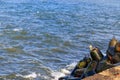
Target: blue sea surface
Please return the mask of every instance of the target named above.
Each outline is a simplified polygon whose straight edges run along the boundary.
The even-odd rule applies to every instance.
[[[108,46],[110,40],[114,35],[119,41],[120,39],[120,0],[0,0],[0,80],[56,80],[61,76],[66,75],[60,70],[64,69],[66,70],[72,66],[74,66],[76,62],[83,58],[84,56],[89,55],[89,50],[88,46],[92,44],[100,49],[104,55]]]

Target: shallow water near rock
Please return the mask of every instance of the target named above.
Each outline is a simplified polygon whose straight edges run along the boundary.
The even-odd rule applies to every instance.
[[[120,33],[120,1],[118,0],[97,0],[99,1],[93,0],[57,0],[1,0],[0,3],[0,61],[1,59],[0,66],[0,79],[3,80],[57,80],[60,76],[64,76],[65,72],[60,71],[63,69],[70,71],[74,66],[76,62],[83,58],[85,55],[89,55],[89,50],[88,46],[91,44],[100,48],[100,49],[103,53],[107,52],[105,51],[107,48],[108,42],[114,35],[119,41],[120,39],[119,35]]]

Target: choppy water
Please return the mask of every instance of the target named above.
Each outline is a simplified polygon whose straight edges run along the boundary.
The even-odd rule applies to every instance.
[[[118,0],[62,0],[0,0],[0,80],[57,80],[58,77],[65,75],[61,70],[64,70],[69,69],[75,65],[77,61],[78,61],[84,57],[84,56],[89,54],[89,50],[88,47],[91,43],[92,44],[98,47],[102,50],[104,54],[108,44],[108,42],[113,36],[117,36],[115,37],[120,40],[120,1]]]

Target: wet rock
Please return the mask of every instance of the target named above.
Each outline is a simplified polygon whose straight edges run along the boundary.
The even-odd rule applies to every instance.
[[[74,74],[75,76],[73,77],[80,77],[84,72],[85,68],[81,68],[83,69],[77,69]]]

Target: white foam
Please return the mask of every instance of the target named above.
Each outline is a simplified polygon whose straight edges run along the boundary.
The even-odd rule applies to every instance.
[[[27,79],[33,80],[38,78],[39,80],[39,78],[45,80],[51,80],[51,77],[46,75],[42,75],[39,73],[33,72],[30,74],[26,75],[18,74],[15,76],[20,77]],[[55,80],[57,80],[56,78]]]
[[[77,63],[75,62],[72,63],[66,66],[67,69],[70,70],[74,68]]]
[[[61,72],[60,72],[55,71],[51,73],[52,79],[50,80],[57,80],[61,77],[65,76],[65,74]]]
[[[34,72],[33,73],[26,75],[17,74],[16,76],[19,76],[25,78],[33,79],[38,77],[42,75],[40,74],[38,74]]]
[[[60,71],[55,71],[50,69],[50,73],[52,74],[48,75],[43,75],[39,73],[33,72],[32,73],[27,75],[17,74],[16,76],[24,78],[33,79],[39,78],[40,76],[41,79],[48,80],[57,80],[61,77],[63,77],[70,74],[71,73],[71,69],[72,71],[76,64],[77,63],[75,63],[75,62],[68,65],[64,68],[59,70]]]
[[[22,28],[16,28],[12,30],[18,32],[22,30]]]
[[[76,64],[75,62],[73,63],[72,63],[66,66],[65,68],[61,69],[59,70],[61,71],[52,71],[51,73],[52,79],[50,80],[57,80],[61,77],[63,77],[70,74],[71,72],[71,70],[73,70]]]
[[[70,74],[70,71],[66,69],[61,69],[61,72],[67,75],[68,74]]]

